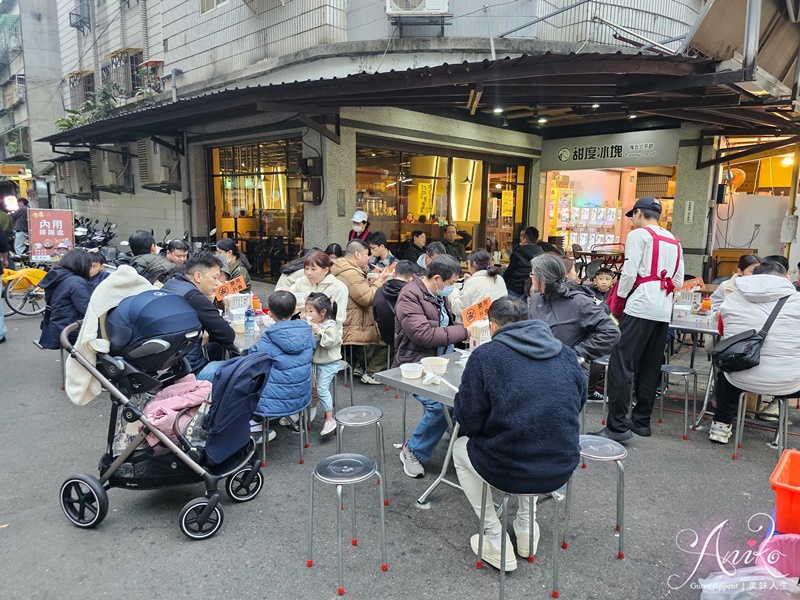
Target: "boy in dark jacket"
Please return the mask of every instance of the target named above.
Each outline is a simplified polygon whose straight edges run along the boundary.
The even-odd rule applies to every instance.
[[[607,298],[614,281],[614,273],[609,268],[601,267],[595,274],[592,286],[588,288],[599,301],[605,302]]]
[[[517,297],[521,297],[525,292],[525,286],[530,276],[531,268],[530,260],[544,252],[541,247],[537,245],[538,237],[538,230],[533,227],[528,227],[521,232],[521,244],[515,249],[510,258],[509,265],[502,274],[510,295]]]
[[[399,293],[417,271],[416,266],[408,260],[397,261],[393,277],[385,282],[376,292],[373,307],[374,316],[380,332],[381,340],[390,347],[394,345],[394,331],[395,307]]]
[[[451,256],[443,254],[431,262],[424,277],[414,276],[398,295],[395,318],[395,349],[393,366],[416,362],[426,357],[441,355],[451,351],[453,344],[465,341],[468,337],[468,332],[462,325],[455,322],[447,297],[453,290],[455,283],[462,273],[459,263]],[[417,478],[425,475],[423,464],[428,461],[447,427],[447,421],[440,403],[414,393],[415,398],[423,404],[425,413],[401,452],[400,458],[407,476]]]
[[[476,348],[468,360],[455,401],[455,413],[463,436],[455,442],[453,456],[459,480],[469,501],[479,519],[484,482],[507,492],[521,494],[547,493],[558,489],[568,481],[579,462],[579,416],[586,398],[586,380],[575,352],[554,337],[545,322],[526,319],[527,308],[524,301],[505,296],[493,302],[488,314],[493,340]],[[485,517],[482,559],[500,569],[501,535],[507,536],[507,545],[511,543],[489,499]],[[538,541],[538,525],[529,522],[530,497],[520,496],[518,512],[513,524],[517,540],[517,553],[528,558],[531,527],[534,535],[534,555]],[[506,554],[505,571],[513,571],[517,566],[513,551]],[[478,533],[471,537],[472,552],[478,553]]]
[[[312,360],[316,345],[310,324],[304,320],[291,320],[292,315],[296,312],[296,297],[290,292],[284,290],[271,293],[268,299],[269,315],[277,322],[264,332],[259,340],[249,348],[248,353],[265,352],[273,358],[274,362],[267,382],[263,389],[255,414],[265,418],[281,417],[296,414],[306,409],[312,401],[312,384],[311,380]]]

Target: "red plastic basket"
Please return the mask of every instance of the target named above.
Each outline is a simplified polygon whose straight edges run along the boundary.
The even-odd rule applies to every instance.
[[[793,533],[800,534],[800,451],[788,449],[783,453],[770,478],[771,485],[776,494],[776,530],[782,533]]]

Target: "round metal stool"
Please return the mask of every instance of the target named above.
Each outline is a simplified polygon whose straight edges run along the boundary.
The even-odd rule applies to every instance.
[[[337,452],[342,454],[343,448],[343,431],[345,427],[363,427],[375,424],[376,434],[377,460],[380,471],[383,475],[384,487],[385,484],[384,436],[381,421],[383,414],[381,410],[375,407],[364,405],[359,405],[346,408],[335,413],[334,418],[337,423]],[[388,493],[384,500],[384,504],[388,505]]]
[[[598,461],[614,461],[617,466],[617,502],[616,529],[619,533],[618,558],[624,560],[624,467],[622,461],[627,455],[627,450],[620,443],[603,437],[592,435],[580,435],[579,440],[581,457],[587,459]],[[563,548],[568,548],[567,535],[567,528],[569,523],[571,506],[571,494],[572,478],[567,484],[566,507],[566,519],[564,529],[564,537],[562,543]]]
[[[338,577],[339,586],[337,590],[339,595],[344,595],[343,566],[342,518],[343,505],[343,485],[350,485],[352,492],[352,545],[357,546],[356,529],[356,507],[355,484],[368,480],[374,475],[378,477],[380,495],[381,551],[382,560],[381,567],[384,572],[388,569],[387,559],[384,499],[384,483],[381,473],[377,471],[375,463],[368,457],[358,454],[347,453],[330,456],[317,463],[310,477],[308,536],[308,554],[307,567],[313,567],[313,525],[314,503],[314,480],[336,486],[337,518],[337,539]]]
[[[665,364],[661,366],[661,372],[663,377],[662,384],[662,392],[660,396],[659,409],[659,423],[663,423],[663,399],[670,375],[679,376],[683,377],[685,386],[684,395],[684,431],[683,440],[688,440],[688,401],[689,377],[693,377],[694,382],[693,395],[693,409],[692,430],[695,431],[695,425],[697,393],[697,373],[693,368],[676,365]]]

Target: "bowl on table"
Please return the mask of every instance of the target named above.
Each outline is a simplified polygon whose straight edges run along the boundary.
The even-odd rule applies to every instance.
[[[428,367],[434,374],[441,375],[445,374],[448,363],[448,359],[443,358],[439,357],[426,357],[420,361],[424,367]]]
[[[416,363],[411,363],[400,365],[401,373],[403,378],[410,379],[417,379],[421,377],[423,369],[423,365]]]

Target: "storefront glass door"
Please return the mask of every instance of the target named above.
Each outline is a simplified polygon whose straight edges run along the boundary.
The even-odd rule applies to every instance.
[[[484,217],[484,230],[485,247],[493,256],[494,262],[505,262],[518,243],[523,220],[523,207],[525,195],[525,166],[512,166],[483,163],[486,167]]]

